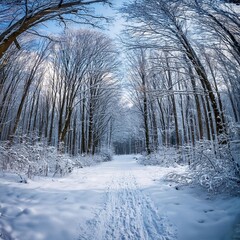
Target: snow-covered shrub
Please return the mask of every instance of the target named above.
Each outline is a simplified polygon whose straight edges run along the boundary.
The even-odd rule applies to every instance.
[[[92,166],[100,163],[103,162],[111,161],[113,157],[113,150],[106,147],[107,148],[101,148],[101,149],[97,154],[93,155],[89,154],[85,154],[79,155],[73,158],[76,166],[81,167],[83,167]]]
[[[79,155],[75,157],[74,156],[75,165],[81,168],[82,167],[86,167],[93,166],[102,162],[106,161],[105,157],[99,154],[93,155],[82,154],[84,155]]]
[[[142,156],[138,158],[138,163],[142,164],[143,165],[158,165],[168,167],[176,165],[181,163],[181,156],[178,151],[174,148],[169,148],[163,147],[158,150],[158,151],[153,153],[149,155],[142,155]]]
[[[104,162],[111,161],[113,157],[114,152],[113,151],[113,150],[107,147],[103,148],[102,148],[100,152],[100,155],[102,159]]]
[[[239,191],[240,179],[237,170],[237,166],[235,162],[232,157],[231,153],[227,144],[223,145],[217,149],[211,148],[206,146],[206,144],[204,148],[195,148],[195,159],[190,166],[190,169],[192,169],[192,177],[193,181],[208,189],[209,191],[218,192],[232,191],[233,192],[237,190]]]
[[[173,173],[168,174],[166,179],[169,180],[175,181],[181,184],[186,184],[190,183],[200,185],[205,188],[209,191],[214,193],[225,192],[240,193],[240,178],[237,164],[232,157],[229,145],[225,144],[221,145],[213,144],[209,141],[203,141],[197,143],[192,149],[192,154],[193,158],[191,159],[188,171],[181,175]]]
[[[231,152],[233,157],[237,164],[238,163],[240,166],[240,140],[234,140],[230,142],[230,146]]]
[[[231,122],[228,124],[229,134],[229,135],[231,139],[229,142],[229,147],[232,157],[234,160],[238,165],[239,168],[240,164],[240,124],[238,123]]]
[[[9,170],[22,172],[23,171],[27,171],[28,167],[31,163],[29,160],[29,149],[26,145],[22,144],[20,148],[20,146],[19,144],[13,145],[13,146],[8,143],[10,142],[5,142],[1,144],[0,151],[0,166],[2,170]]]
[[[0,147],[0,170],[5,171],[9,171],[15,173],[19,175],[21,179],[24,179],[24,175],[28,178],[32,178],[37,175],[40,176],[56,176],[60,177],[72,172],[74,168],[81,168],[87,166],[95,165],[101,162],[108,161],[112,159],[113,152],[107,149],[103,149],[100,153],[93,156],[91,155],[79,155],[75,157],[60,153],[56,148],[43,143],[44,142],[37,142],[33,144],[29,141],[25,140],[20,143],[10,144],[7,142],[1,142]]]
[[[59,154],[56,148],[49,146],[39,142],[34,145],[26,141],[21,143],[11,145],[7,142],[1,143],[0,148],[0,169],[4,171],[10,171],[22,176],[24,175],[29,178],[33,178],[33,176],[37,175],[41,176],[58,175],[62,176],[71,172],[72,172],[73,168],[75,165],[74,161],[72,161],[68,155],[64,154]]]
[[[73,169],[74,169],[75,163],[74,161],[69,159],[69,156],[63,155],[59,155],[58,159],[56,161],[53,177],[58,176],[62,177],[62,176],[72,173]]]

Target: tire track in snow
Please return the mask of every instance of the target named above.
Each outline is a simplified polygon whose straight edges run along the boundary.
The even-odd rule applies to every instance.
[[[79,238],[79,240],[134,240],[171,240],[176,239],[176,234],[172,227],[164,217],[160,217],[158,212],[151,200],[146,197],[139,188],[136,182],[134,175],[128,172],[119,171],[112,179],[106,191],[104,207],[100,211],[99,213],[95,213],[95,218],[91,220],[87,221],[85,228],[82,227],[82,233]]]

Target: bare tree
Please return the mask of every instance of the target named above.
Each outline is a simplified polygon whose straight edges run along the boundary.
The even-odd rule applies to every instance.
[[[207,95],[213,111],[216,127],[216,131],[218,135],[225,133],[225,129],[222,123],[221,115],[212,86],[205,68],[187,33],[188,26],[185,18],[183,17],[186,13],[181,1],[177,1],[171,2],[163,0],[162,1],[150,0],[151,1],[140,0],[126,5],[122,10],[127,16],[127,17],[136,22],[132,26],[128,26],[127,31],[134,39],[132,47],[136,47],[142,45],[150,47],[159,48],[163,47],[173,51],[183,52],[187,57],[194,69],[202,86],[203,89]]]
[[[46,52],[49,43],[45,44],[44,43],[41,49],[40,47],[39,53],[36,54],[34,61],[33,66],[30,65],[30,69],[28,75],[27,73],[26,79],[24,83],[22,95],[20,101],[19,108],[18,106],[16,117],[14,122],[13,127],[11,131],[11,135],[12,137],[15,135],[22,112],[25,102],[26,99],[29,93],[30,87],[31,87],[33,83],[37,78],[39,82],[40,80],[38,79],[42,78],[41,74],[38,74],[38,71],[43,61],[46,56]]]
[[[58,112],[57,116],[58,126],[58,142],[64,142],[67,146],[69,141],[75,145],[75,150],[77,143],[71,136],[80,134],[80,148],[82,152],[94,153],[94,149],[98,144],[97,139],[101,138],[104,132],[102,128],[104,129],[106,123],[105,119],[107,112],[105,99],[111,100],[115,83],[116,81],[114,80],[118,63],[116,55],[116,51],[111,40],[103,34],[93,31],[84,30],[76,32],[67,32],[55,46],[55,52],[53,56],[53,66],[54,70],[52,78],[52,82],[56,85],[56,95],[54,92],[54,98],[56,98]],[[72,124],[76,126],[79,120],[81,123],[78,132],[72,128]],[[53,121],[53,115],[51,121]]]
[[[200,22],[198,23],[204,31],[209,35],[209,31],[215,38],[212,42],[216,41],[216,38],[218,38],[225,43],[226,48],[228,52],[230,52],[240,65],[240,26],[239,13],[235,5],[231,4],[225,4],[219,0],[210,0],[198,1],[200,0],[191,1],[185,0],[186,4],[192,12],[193,9],[196,16],[195,20]]]
[[[2,96],[0,100],[0,109],[1,123],[2,129],[9,129],[0,137],[3,139],[8,140],[14,136],[17,130],[21,117],[26,122],[25,114],[21,114],[26,112],[27,107],[26,103],[32,88],[34,88],[34,84],[39,85],[42,79],[42,72],[44,71],[40,70],[43,62],[47,54],[48,42],[38,44],[39,49],[36,51],[29,51],[23,50],[16,52],[12,52],[12,56],[4,63],[3,71],[2,92]]]
[[[2,24],[0,34],[0,59],[14,42],[17,48],[21,47],[18,41],[18,37],[27,32],[31,32],[33,34],[42,35],[34,28],[40,25],[39,24],[47,22],[49,20],[56,20],[61,22],[65,24],[70,21],[75,21],[73,22],[79,23],[95,25],[98,20],[104,18],[96,15],[92,12],[90,7],[95,5],[99,3],[109,3],[108,0],[63,0],[25,0],[17,1],[11,0],[13,1],[0,1],[0,21]]]
[[[140,111],[143,124],[145,140],[145,150],[147,154],[151,153],[150,139],[149,118],[150,109],[149,108],[149,101],[148,96],[149,86],[148,81],[149,83],[149,66],[147,58],[147,51],[142,48],[141,49],[137,49],[133,51],[132,52],[128,57],[130,70],[130,74],[129,78],[133,91],[135,98],[134,100],[138,109]]]

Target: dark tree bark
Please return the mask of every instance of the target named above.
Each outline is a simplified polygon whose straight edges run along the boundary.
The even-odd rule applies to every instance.
[[[83,93],[83,100],[81,106],[82,106],[81,111],[82,109],[81,116],[81,153],[85,153],[86,151],[85,142],[86,144],[85,135],[85,107],[86,109],[85,104],[85,93]]]
[[[176,143],[177,149],[180,145],[179,131],[178,124],[178,118],[176,104],[174,93],[173,95],[172,93],[170,97],[171,99],[173,111],[174,121],[175,129],[176,139]],[[168,87],[168,90],[172,91],[173,89],[173,85],[171,73],[168,57],[168,56],[165,57],[166,61],[167,71]]]

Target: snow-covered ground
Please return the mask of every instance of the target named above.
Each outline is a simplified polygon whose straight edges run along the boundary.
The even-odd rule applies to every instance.
[[[170,240],[174,239],[185,240],[221,240],[240,239],[236,228],[240,223],[240,199],[236,197],[218,196],[213,197],[203,192],[199,189],[187,187],[178,187],[174,184],[163,180],[164,176],[171,171],[184,172],[185,167],[167,168],[152,166],[140,166],[132,156],[115,156],[114,161],[103,163],[97,166],[75,170],[70,176],[63,178],[36,178],[27,184],[17,183],[15,176],[1,174],[0,185],[0,239],[37,240],[66,240],[70,239],[103,240],[142,240],[146,239],[159,240]]]

